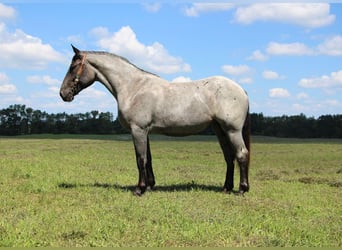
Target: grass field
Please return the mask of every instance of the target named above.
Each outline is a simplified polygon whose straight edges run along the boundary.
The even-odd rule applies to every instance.
[[[151,144],[156,182],[156,189],[139,198],[131,195],[131,188],[137,181],[137,172],[132,142],[128,136],[68,136],[43,135],[23,137],[0,137],[0,246],[342,246],[342,140],[308,140],[265,138],[253,138],[250,177],[251,190],[243,197],[225,194],[220,191],[226,174],[223,157],[216,139],[212,137],[188,137],[187,140],[153,137]],[[235,186],[238,186],[238,171],[236,171]]]

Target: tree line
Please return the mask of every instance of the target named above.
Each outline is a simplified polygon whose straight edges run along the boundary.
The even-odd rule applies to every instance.
[[[110,134],[123,133],[127,132],[122,128],[117,119],[115,121],[111,112],[100,112],[96,110],[84,113],[68,114],[64,112],[55,114],[33,109],[24,105],[15,104],[17,105],[11,105],[7,108],[0,110],[0,135],[14,135],[37,134],[49,133],[54,134]]]
[[[118,134],[129,133],[120,124],[117,118],[114,119],[113,114],[109,112],[101,112],[94,110],[89,112],[72,114],[62,113],[52,114],[39,110],[35,110],[24,105],[16,104],[0,110],[0,135],[15,135],[38,134],[46,133],[61,134]],[[342,138],[342,115],[323,115],[317,118],[307,117],[303,114],[291,116],[286,115],[274,117],[269,117],[265,116],[261,113],[252,113],[250,117],[251,119],[251,134],[256,135],[281,137],[304,138]],[[201,133],[204,134],[214,134],[210,127]]]
[[[266,117],[261,113],[258,114],[254,113],[251,116],[251,131],[253,135],[258,135],[279,137],[298,138],[342,138],[342,115],[324,115],[320,116],[316,119],[312,117],[307,117],[303,114],[291,116],[286,115],[274,117]]]

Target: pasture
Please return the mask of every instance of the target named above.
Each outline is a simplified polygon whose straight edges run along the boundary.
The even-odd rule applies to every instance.
[[[133,145],[129,136],[70,136],[44,135],[40,136],[0,137],[0,246],[181,246],[342,246],[342,140],[305,140],[253,137],[250,176],[251,190],[243,197],[221,192],[225,176],[225,165],[222,153],[216,138],[195,136],[184,138],[151,137],[151,146],[156,183],[155,190],[140,197],[132,196],[131,189],[137,182],[137,172]],[[238,185],[239,172],[236,165],[235,178],[235,190]]]

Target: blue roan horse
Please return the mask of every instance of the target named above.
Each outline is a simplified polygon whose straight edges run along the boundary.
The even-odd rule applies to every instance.
[[[240,178],[239,193],[243,194],[249,190],[248,174],[249,162],[249,105],[248,98],[244,90],[234,82],[224,77],[216,76],[191,82],[177,83],[171,83],[151,73],[145,71],[137,67],[124,58],[116,55],[104,52],[92,52],[80,51],[72,46],[75,53],[60,90],[60,95],[64,101],[72,101],[79,92],[97,81],[101,82],[113,95],[116,99],[118,104],[118,112],[120,123],[131,132],[134,144],[139,175],[139,179],[134,193],[141,196],[148,188],[152,188],[155,184],[148,134],[157,133],[174,136],[182,136],[196,134],[211,125],[217,136],[227,164],[227,168],[224,191],[229,192],[233,190],[234,161],[237,160],[240,168]]]

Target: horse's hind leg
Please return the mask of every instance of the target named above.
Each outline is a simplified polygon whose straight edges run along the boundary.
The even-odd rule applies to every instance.
[[[155,179],[152,166],[152,157],[150,148],[149,137],[147,137],[147,162],[146,166],[147,176],[147,187],[148,189],[152,189],[154,187],[155,183]]]
[[[235,157],[234,155],[235,153],[231,146],[231,145],[226,134],[221,127],[215,120],[212,124],[212,127],[216,134],[223,152],[224,156],[227,166],[226,177],[223,189],[224,189],[224,192],[230,192],[233,190],[234,184],[234,161]]]
[[[232,146],[234,148],[235,156],[238,162],[240,169],[240,179],[239,192],[242,194],[249,191],[248,173],[249,163],[249,152],[247,148],[243,139],[242,132],[240,131],[230,131],[227,133]]]

